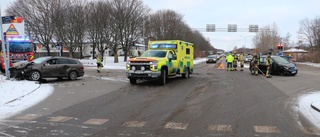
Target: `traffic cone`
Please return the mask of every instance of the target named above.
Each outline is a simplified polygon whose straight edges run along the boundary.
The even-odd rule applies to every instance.
[[[222,61],[218,67],[218,69],[223,70],[224,68],[224,63]]]

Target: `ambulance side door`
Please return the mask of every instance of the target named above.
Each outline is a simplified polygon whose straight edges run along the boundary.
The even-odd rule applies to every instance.
[[[168,56],[170,66],[169,69],[169,75],[176,75],[178,70],[179,65],[178,67],[177,55],[172,51],[169,51]]]

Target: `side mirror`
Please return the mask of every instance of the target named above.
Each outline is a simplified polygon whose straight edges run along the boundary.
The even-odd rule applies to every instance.
[[[172,60],[176,60],[177,59],[177,55],[175,54],[174,53]]]

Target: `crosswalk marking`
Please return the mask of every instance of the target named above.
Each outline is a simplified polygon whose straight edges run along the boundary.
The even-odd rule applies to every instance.
[[[73,117],[62,116],[58,116],[56,117],[52,117],[47,121],[54,122],[66,122],[71,119],[73,119]]]
[[[185,130],[187,129],[188,123],[180,123],[172,122],[168,122],[165,126],[164,128],[170,129],[174,129]]]
[[[126,122],[121,126],[126,127],[143,127],[146,123],[146,122],[132,121],[128,121]]]
[[[40,115],[34,114],[25,114],[27,115],[23,115],[15,118],[15,119],[24,120],[32,120],[36,119],[40,117]]]
[[[208,130],[212,131],[216,131],[231,132],[232,130],[232,129],[231,125],[209,125],[208,128]]]
[[[92,125],[101,125],[110,120],[108,119],[90,119],[84,122],[83,123],[83,124]]]
[[[282,133],[276,128],[278,127],[272,126],[254,126],[254,128],[255,132],[260,133]]]

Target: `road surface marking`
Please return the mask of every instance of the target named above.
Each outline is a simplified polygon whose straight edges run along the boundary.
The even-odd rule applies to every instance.
[[[231,125],[209,125],[208,128],[208,130],[212,131],[216,131],[231,132],[232,130],[232,129]]]
[[[126,127],[143,127],[146,123],[146,122],[132,121],[128,121],[126,122],[121,126]]]
[[[315,127],[307,127],[309,128],[304,128],[304,132],[308,134],[316,135],[320,133],[320,130]]]
[[[71,119],[73,119],[73,117],[62,116],[58,116],[56,117],[52,117],[47,121],[54,122],[65,122]]]
[[[272,126],[254,126],[254,128],[255,132],[260,133],[282,133],[276,128],[278,127]]]
[[[101,125],[110,120],[108,119],[90,119],[86,121],[82,124],[93,125]]]
[[[15,118],[15,119],[24,120],[32,120],[36,119],[40,117],[40,115],[34,114],[25,114],[27,115],[23,115]]]
[[[173,129],[186,130],[188,125],[187,123],[180,123],[172,122],[168,122],[165,126],[165,128],[169,129]]]

